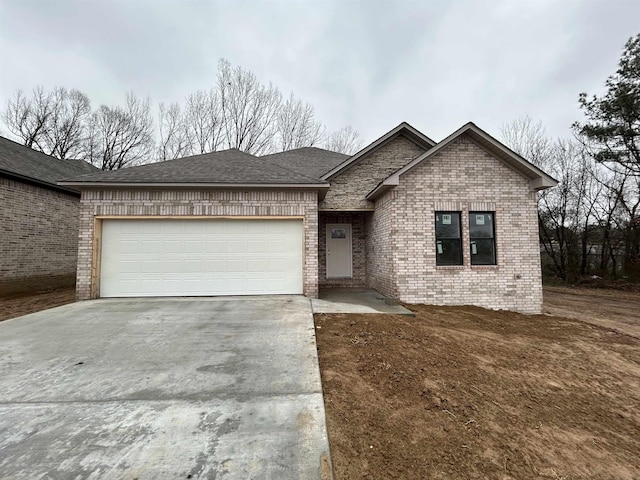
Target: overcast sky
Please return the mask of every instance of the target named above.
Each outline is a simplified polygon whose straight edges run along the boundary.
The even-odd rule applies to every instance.
[[[315,106],[317,118],[333,130],[350,123],[368,143],[405,120],[435,140],[440,140],[469,120],[498,136],[501,125],[526,114],[543,122],[549,135],[568,136],[571,123],[582,118],[576,102],[579,92],[601,93],[606,77],[614,72],[626,39],[640,32],[640,0],[462,0],[273,2],[133,0],[124,1],[0,0],[0,99],[2,110],[15,89],[31,90],[35,85],[74,87],[88,94],[94,105],[122,103],[127,90],[158,101],[181,101],[187,94],[214,84],[218,60],[222,57],[255,73],[262,82],[273,82],[285,94],[292,93]]]

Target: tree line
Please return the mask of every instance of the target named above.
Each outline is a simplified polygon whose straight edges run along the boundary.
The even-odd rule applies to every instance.
[[[640,281],[640,34],[627,41],[615,74],[606,79],[604,95],[590,97],[585,93],[579,94],[579,104],[586,120],[572,124],[573,138],[553,139],[546,135],[543,125],[525,117],[502,127],[502,136],[504,141],[509,147],[547,172],[559,181],[558,186],[540,193],[538,206],[541,248],[543,255],[543,270],[547,277],[555,277],[568,282],[574,282],[582,276],[593,275]]]
[[[317,146],[342,153],[354,153],[362,144],[359,134],[350,125],[331,133],[315,116],[314,108],[293,95],[286,97],[272,84],[264,84],[250,71],[221,59],[218,64],[216,83],[210,89],[197,91],[187,96],[183,103],[158,103],[156,122],[150,99],[127,93],[123,107],[102,105],[94,109],[88,96],[79,90],[60,87],[49,89],[39,86],[29,96],[19,89],[13,94],[2,114],[2,120],[7,130],[24,145],[61,159],[70,158],[83,159],[104,170],[112,170],[129,166],[234,148],[253,154],[259,155],[303,147]]]

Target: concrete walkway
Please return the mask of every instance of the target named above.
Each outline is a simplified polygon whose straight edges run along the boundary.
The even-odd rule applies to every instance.
[[[328,446],[310,300],[297,296],[227,297],[201,299],[113,299],[75,303],[0,323],[0,479],[66,478],[99,479],[320,479],[322,458],[328,466]]]
[[[396,314],[414,316],[414,313],[400,305],[386,303],[384,296],[372,289],[366,288],[329,288],[320,290],[319,299],[312,299],[312,303],[313,313],[377,313]]]

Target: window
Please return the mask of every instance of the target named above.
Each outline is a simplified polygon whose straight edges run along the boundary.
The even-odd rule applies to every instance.
[[[331,238],[334,239],[346,239],[346,229],[342,228],[335,228],[331,230]]]
[[[469,227],[470,243],[471,265],[496,265],[494,212],[469,212]]]
[[[436,265],[462,265],[463,261],[461,242],[461,231],[460,212],[436,212]]]

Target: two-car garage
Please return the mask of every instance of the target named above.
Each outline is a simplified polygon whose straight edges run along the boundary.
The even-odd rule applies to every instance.
[[[99,248],[99,297],[246,295],[273,294],[303,294],[303,255],[304,247],[302,219],[194,218],[183,219],[165,218],[154,219],[144,218],[102,218]]]

